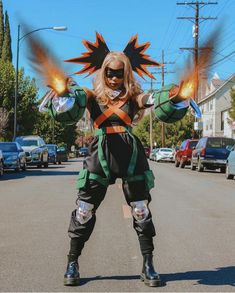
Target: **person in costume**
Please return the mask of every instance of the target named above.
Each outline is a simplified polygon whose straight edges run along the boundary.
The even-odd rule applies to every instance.
[[[149,58],[144,52],[149,47],[149,43],[138,45],[136,36],[131,39],[123,52],[110,52],[102,36],[97,33],[95,43],[83,41],[88,50],[80,57],[67,60],[68,62],[83,63],[84,67],[78,74],[86,73],[91,74],[96,72],[93,84],[93,89],[82,88],[77,85],[73,79],[68,79],[66,92],[59,95],[53,89],[48,93],[40,107],[40,111],[49,110],[54,119],[69,123],[78,121],[83,115],[85,108],[87,109],[94,127],[95,136],[89,147],[89,155],[85,158],[83,168],[79,173],[77,184],[78,191],[77,206],[72,213],[68,232],[70,239],[70,249],[68,255],[68,263],[64,278],[64,285],[78,285],[80,277],[78,259],[95,226],[96,218],[96,211],[103,200],[110,184],[114,184],[117,178],[122,178],[122,187],[125,198],[132,211],[133,219],[133,226],[137,234],[143,259],[143,265],[141,279],[147,286],[161,286],[160,275],[155,271],[153,263],[153,253],[154,249],[153,240],[155,230],[149,205],[151,200],[150,189],[154,187],[154,176],[150,168],[141,142],[132,132],[132,126],[135,118],[142,110],[154,105],[154,100],[158,101],[155,110],[159,119],[166,122],[174,122],[180,119],[186,114],[188,105],[179,107],[177,98],[175,104],[173,98],[177,96],[178,89],[171,86],[153,94],[145,94],[135,78],[133,71],[141,76],[146,75],[154,79],[151,73],[147,70],[147,66],[161,66],[161,64]]]

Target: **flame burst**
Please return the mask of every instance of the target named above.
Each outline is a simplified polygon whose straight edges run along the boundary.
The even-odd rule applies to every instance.
[[[202,80],[202,75],[204,78],[206,77],[213,59],[215,50],[215,46],[217,45],[220,29],[216,29],[210,36],[207,42],[204,44],[199,52],[198,57],[198,63],[197,65],[191,60],[188,62],[186,72],[182,77],[181,80],[182,80],[179,92],[179,95],[183,101],[184,100],[190,98],[198,99],[197,98],[198,86],[199,84]]]
[[[44,81],[45,84],[50,87],[54,90],[60,95],[64,93],[66,90],[66,86],[68,77],[66,75],[57,64],[58,63],[55,58],[43,44],[43,43],[35,40],[35,39],[31,37],[29,38],[28,39],[30,52],[29,50],[29,56],[28,56],[32,66],[37,73],[41,76],[43,77]]]

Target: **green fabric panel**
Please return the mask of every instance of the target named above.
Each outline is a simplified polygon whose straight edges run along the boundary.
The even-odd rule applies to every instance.
[[[152,189],[153,187],[154,189],[154,183],[155,177],[152,171],[153,170],[148,170],[144,172],[146,187],[146,188],[148,191]]]
[[[125,179],[129,182],[132,182],[145,180],[145,176],[143,175],[131,175],[133,176],[129,176]]]
[[[89,179],[94,180],[98,182],[106,187],[108,187],[109,183],[109,180],[106,178],[104,178],[100,176],[97,174],[93,173],[89,173]]]
[[[88,177],[89,173],[87,169],[82,169],[79,173],[79,174],[77,178],[76,188],[79,189],[85,187]]]
[[[105,174],[107,178],[110,178],[110,173],[107,162],[104,155],[102,147],[102,143],[104,135],[99,135],[98,144],[98,155],[99,161]]]

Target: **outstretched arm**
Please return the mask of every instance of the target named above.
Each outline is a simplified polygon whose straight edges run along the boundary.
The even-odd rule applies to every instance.
[[[55,120],[66,123],[71,124],[75,123],[82,118],[87,104],[88,99],[92,96],[92,92],[87,89],[80,88],[72,79],[68,79],[66,90],[59,96],[54,90],[50,90],[44,97],[42,102],[39,107],[40,112],[49,112],[50,114]]]

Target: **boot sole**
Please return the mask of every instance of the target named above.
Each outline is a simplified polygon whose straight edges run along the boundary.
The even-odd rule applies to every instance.
[[[147,279],[144,274],[141,274],[140,279],[143,283],[144,281],[144,284],[150,287],[158,287],[162,286],[162,282],[161,281],[159,277],[159,279],[151,280]]]
[[[79,285],[79,281],[81,281],[79,279],[71,278],[64,278],[64,286],[75,286]]]

